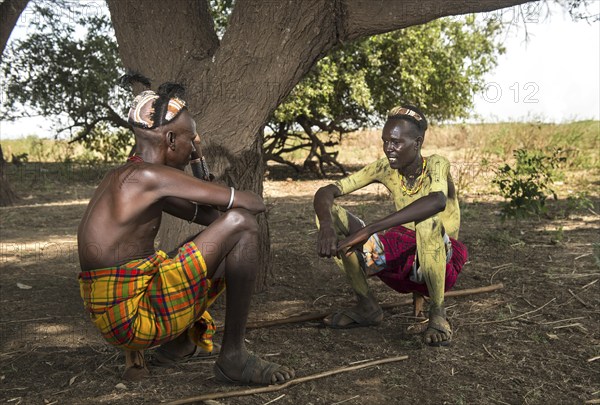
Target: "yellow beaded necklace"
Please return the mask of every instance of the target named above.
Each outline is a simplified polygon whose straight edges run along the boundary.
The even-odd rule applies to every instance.
[[[425,171],[427,163],[426,158],[423,158],[423,162],[421,174],[420,175],[415,186],[414,187],[409,189],[406,185],[405,182],[404,176],[401,177],[401,186],[402,190],[405,194],[410,196],[415,194],[419,192],[422,186],[424,177],[425,177]]]

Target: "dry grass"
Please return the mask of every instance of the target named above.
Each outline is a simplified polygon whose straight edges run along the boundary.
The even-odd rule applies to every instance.
[[[500,164],[513,161],[512,155],[513,151],[520,148],[542,150],[554,148],[562,148],[567,158],[566,165],[558,176],[560,182],[555,185],[556,190],[564,196],[572,194],[578,190],[598,195],[598,187],[593,187],[600,179],[600,121],[584,121],[567,124],[536,124],[528,123],[482,124],[432,126],[427,132],[423,149],[423,155],[442,154],[452,162],[452,175],[460,193],[479,191],[483,193],[495,193],[491,183],[495,170]],[[383,156],[380,130],[370,130],[346,135],[342,140],[339,159],[343,165],[361,166]]]
[[[566,124],[512,123],[498,124],[463,124],[432,126],[427,132],[424,144],[425,153],[439,150],[462,151],[472,149],[471,154],[477,158],[494,158],[500,161],[511,156],[513,151],[521,148],[543,150],[549,148],[561,148],[571,152],[570,168],[595,169],[600,168],[600,121],[583,121]],[[340,161],[346,164],[356,162],[365,163],[383,155],[381,148],[381,130],[369,130],[350,134],[343,138],[340,150]]]

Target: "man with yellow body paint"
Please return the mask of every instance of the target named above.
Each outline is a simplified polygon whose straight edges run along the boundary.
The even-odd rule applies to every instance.
[[[317,248],[320,257],[332,257],[344,271],[358,298],[358,304],[352,308],[340,311],[324,319],[326,325],[333,328],[347,328],[380,324],[384,314],[367,283],[367,277],[375,275],[396,291],[403,293],[413,293],[416,317],[424,317],[423,296],[430,296],[429,319],[412,331],[424,331],[423,338],[425,343],[436,346],[450,344],[453,332],[446,318],[443,293],[453,286],[467,258],[467,248],[457,240],[460,226],[460,212],[456,191],[450,175],[450,164],[446,158],[438,155],[423,157],[420,153],[428,123],[424,114],[415,106],[403,106],[391,109],[382,132],[383,147],[386,157],[372,163],[348,177],[319,189],[313,200],[319,228]],[[368,225],[335,203],[335,199],[375,182],[382,184],[390,191],[397,211]]]

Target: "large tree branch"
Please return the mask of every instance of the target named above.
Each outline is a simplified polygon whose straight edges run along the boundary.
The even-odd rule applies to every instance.
[[[298,173],[301,171],[299,166],[292,162],[285,159],[281,156],[276,154],[266,153],[263,157],[263,158],[265,162],[270,161],[275,161],[275,162],[287,165],[291,167]]]
[[[29,0],[4,0],[0,5],[0,60],[15,25],[16,25],[21,14],[28,4]]]
[[[537,0],[447,0],[443,1],[432,0],[342,0],[342,24],[338,23],[339,29],[339,38],[341,42],[387,32],[411,26],[425,23],[441,17],[471,13],[486,12],[534,1]]]
[[[215,56],[209,82],[203,97],[197,100],[202,109],[198,115],[198,124],[201,131],[205,132],[208,138],[231,149],[234,155],[248,148],[249,143],[272,112],[303,76],[323,54],[324,50],[330,49],[336,42],[334,22],[335,2],[322,0],[306,0],[295,2],[282,2],[251,0],[238,0],[232,13],[227,31]]]
[[[215,56],[209,73],[197,71],[196,77],[204,77],[203,95],[192,101],[194,106],[198,106],[197,115],[199,128],[214,142],[227,147],[235,155],[247,149],[258,130],[278,105],[298,82],[318,60],[340,42],[415,25],[443,16],[492,10],[527,2],[527,0],[450,0],[443,2],[428,0],[421,2],[413,0],[306,0],[295,2],[282,2],[251,0],[237,0],[227,31]]]
[[[219,40],[215,31],[207,0],[143,0],[107,0],[119,46],[119,50],[125,67],[149,76],[155,85],[168,81],[182,81],[191,79],[190,72],[195,66],[212,57],[219,46]]]
[[[67,130],[71,131],[75,128],[82,128],[78,135],[67,142],[70,144],[82,140],[88,137],[92,131],[93,131],[97,124],[104,121],[112,122],[112,118],[108,116],[98,117],[88,122],[87,121],[81,122],[75,122],[71,125],[65,128],[63,128],[57,131],[58,134]]]
[[[111,122],[116,126],[129,129],[131,128],[131,126],[128,121],[121,117],[121,115],[116,112],[110,105],[106,104],[102,104],[103,107],[107,109],[108,117],[110,122]]]
[[[198,124],[198,129],[204,136],[203,147],[210,146],[228,153],[214,153],[216,161],[208,161],[217,176],[233,164],[229,157],[236,158],[244,153],[255,153],[257,135],[270,115],[298,82],[320,58],[341,42],[422,23],[442,16],[473,12],[487,11],[527,2],[527,0],[449,0],[444,2],[407,0],[306,0],[294,2],[283,2],[271,0],[237,0],[226,32],[219,47],[215,39],[213,46],[203,47],[207,36],[197,27],[201,22],[199,6],[208,14],[206,0],[191,1],[185,0],[164,1],[108,0],[125,66],[147,73],[153,80],[188,79],[190,83],[187,99]],[[187,55],[194,52],[197,46],[210,51],[201,53],[204,57],[214,52],[211,58],[198,59],[203,63],[190,63]],[[165,32],[157,33],[154,22],[164,28]],[[187,27],[187,32],[183,36],[180,27]],[[195,11],[191,14],[182,12],[191,8]]]

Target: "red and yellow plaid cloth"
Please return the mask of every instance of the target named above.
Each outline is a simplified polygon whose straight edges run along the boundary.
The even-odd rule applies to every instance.
[[[109,344],[129,350],[143,350],[173,339],[187,329],[190,336],[195,343],[208,351],[212,351],[212,338],[216,329],[212,318],[206,310],[225,288],[224,279],[217,279],[212,281],[207,278],[206,265],[200,252],[193,242],[188,242],[180,248],[176,257],[170,259],[166,253],[160,250],[145,259],[138,259],[117,267],[86,271],[79,273],[80,292],[86,308],[91,314],[91,318]]]

